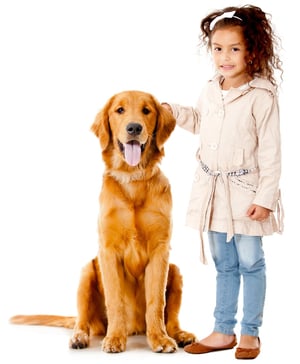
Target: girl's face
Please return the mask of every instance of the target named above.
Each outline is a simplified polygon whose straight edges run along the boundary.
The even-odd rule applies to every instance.
[[[247,66],[246,61],[248,54],[241,27],[236,26],[217,29],[212,36],[211,41],[211,46],[212,54],[216,69],[225,78],[222,85],[223,89],[228,89],[232,87],[238,87],[245,83],[250,81],[251,77],[247,73]]]

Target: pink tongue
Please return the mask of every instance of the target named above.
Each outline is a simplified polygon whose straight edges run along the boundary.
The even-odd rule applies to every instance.
[[[141,148],[139,143],[135,141],[130,142],[125,144],[124,145],[125,152],[124,150],[125,155],[125,159],[128,164],[132,166],[136,166],[140,161],[141,155]]]

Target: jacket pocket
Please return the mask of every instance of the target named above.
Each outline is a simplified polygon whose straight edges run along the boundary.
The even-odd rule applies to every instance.
[[[243,165],[244,161],[244,149],[242,148],[238,148],[233,151],[232,162],[234,167],[239,167]]]

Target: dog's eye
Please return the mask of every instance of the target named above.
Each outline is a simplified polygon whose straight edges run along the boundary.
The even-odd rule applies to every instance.
[[[150,112],[150,110],[146,107],[144,107],[142,111],[145,115],[148,115]]]
[[[125,112],[123,111],[125,111],[123,107],[119,107],[116,111],[117,111],[117,113],[121,114]]]

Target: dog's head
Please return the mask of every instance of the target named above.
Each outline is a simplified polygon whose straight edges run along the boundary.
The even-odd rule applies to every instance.
[[[134,167],[138,166],[145,167],[150,163],[155,163],[159,161],[164,154],[164,144],[175,127],[176,122],[174,118],[151,94],[139,91],[124,91],[111,97],[103,108],[97,115],[91,129],[99,138],[104,161],[109,167],[120,168],[124,163],[128,167]]]

